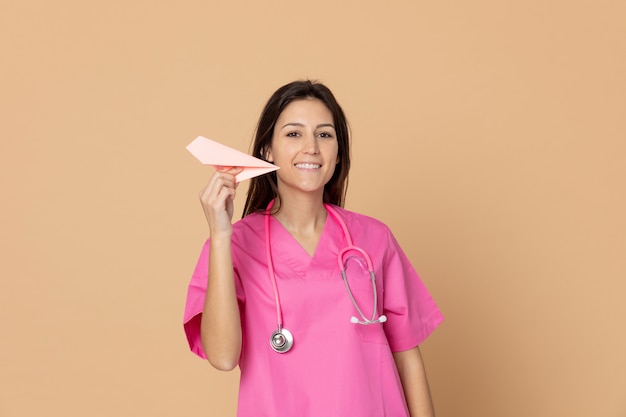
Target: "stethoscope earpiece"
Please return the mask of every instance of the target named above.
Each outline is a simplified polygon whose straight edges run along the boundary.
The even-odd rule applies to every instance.
[[[373,324],[380,323],[384,323],[387,321],[387,317],[385,315],[381,315],[377,318],[379,319],[371,320],[366,320],[360,321],[357,317],[353,316],[351,317],[350,322],[354,324],[368,325]]]

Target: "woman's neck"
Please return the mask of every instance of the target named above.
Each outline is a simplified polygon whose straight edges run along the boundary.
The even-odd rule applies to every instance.
[[[313,198],[307,196],[303,198],[277,198],[274,206],[278,211],[274,216],[291,234],[308,234],[313,233],[317,234],[323,229],[327,216],[327,212],[321,198]]]

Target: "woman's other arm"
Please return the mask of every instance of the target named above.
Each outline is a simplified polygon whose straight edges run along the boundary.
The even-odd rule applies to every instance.
[[[427,378],[425,368],[419,347],[403,351],[393,353],[394,358],[402,384],[408,407],[411,417],[435,417],[434,409]]]

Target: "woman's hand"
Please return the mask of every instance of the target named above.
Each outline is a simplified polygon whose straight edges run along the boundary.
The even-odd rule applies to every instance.
[[[199,197],[212,235],[225,234],[231,235],[232,231],[232,220],[234,208],[233,202],[236,195],[236,189],[238,185],[234,177],[244,169],[237,167],[216,167],[216,171],[212,176],[206,187],[200,191]]]

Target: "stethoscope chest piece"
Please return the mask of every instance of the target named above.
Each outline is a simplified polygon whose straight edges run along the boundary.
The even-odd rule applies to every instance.
[[[284,353],[288,351],[292,348],[293,344],[293,336],[289,330],[280,327],[272,333],[270,340],[270,345],[275,352],[280,353]]]

